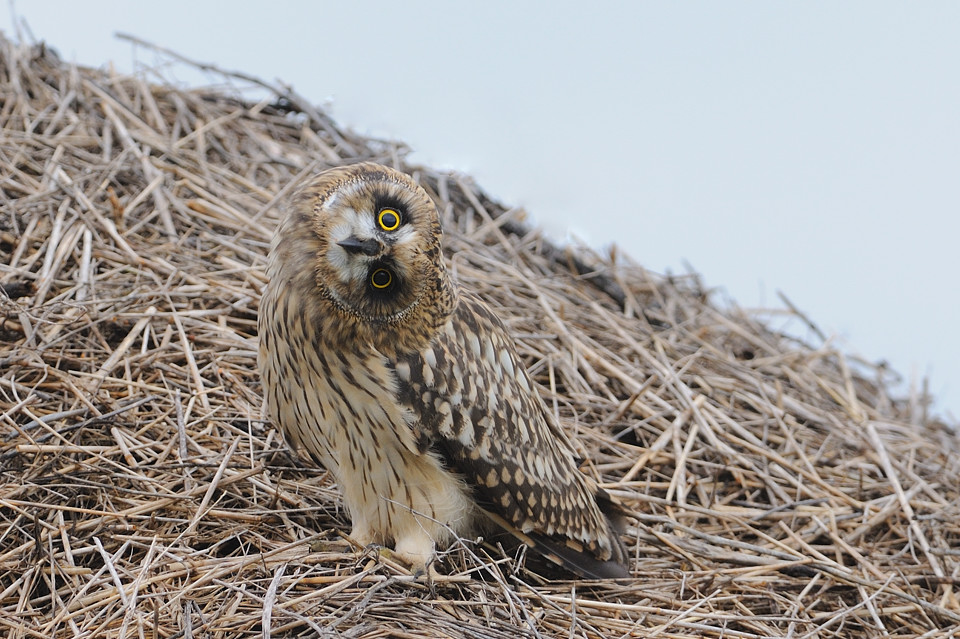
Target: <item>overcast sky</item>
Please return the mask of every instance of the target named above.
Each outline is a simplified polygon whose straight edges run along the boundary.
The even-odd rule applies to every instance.
[[[649,3],[515,2],[245,2],[129,2],[44,0],[18,3],[0,17],[0,29],[10,36],[15,14],[70,62],[128,70],[158,61],[154,55],[113,37],[121,30],[197,59],[289,84],[354,130],[402,140],[415,149],[414,161],[470,173],[494,198],[523,207],[556,238],[573,235],[598,248],[614,243],[650,270],[679,272],[688,263],[742,306],[779,306],[775,291],[782,291],[848,352],[890,363],[910,381],[929,377],[938,412],[960,418],[960,303],[956,281],[960,268],[960,2],[725,2]],[[173,67],[167,75],[194,84],[198,76]]]

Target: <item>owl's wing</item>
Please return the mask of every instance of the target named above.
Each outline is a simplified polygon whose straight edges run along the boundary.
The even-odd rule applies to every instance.
[[[394,364],[399,386],[399,399],[413,413],[420,449],[439,452],[448,467],[461,475],[473,489],[478,503],[494,521],[554,561],[587,577],[626,577],[626,553],[613,522],[618,512],[607,495],[577,468],[564,437],[527,374],[502,323],[479,298],[463,294],[451,320],[425,350],[405,356]]]

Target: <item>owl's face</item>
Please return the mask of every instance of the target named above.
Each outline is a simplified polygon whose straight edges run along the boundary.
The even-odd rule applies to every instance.
[[[324,171],[300,187],[292,199],[289,213],[280,225],[272,243],[267,273],[274,291],[264,297],[268,303],[286,304],[312,327],[309,331],[329,347],[344,348],[372,345],[386,355],[412,351],[424,347],[449,318],[457,302],[456,286],[445,269],[441,248],[441,230],[438,212],[428,194],[407,175],[380,165],[365,163]]]
[[[349,169],[346,175],[337,171],[329,175],[331,189],[315,203],[313,223],[320,243],[316,266],[318,283],[332,300],[367,321],[382,323],[395,323],[418,302],[426,289],[439,277],[438,264],[442,266],[439,222],[436,208],[425,192],[406,175],[384,171],[383,167],[369,168],[362,166]]]
[[[294,200],[294,214],[287,220],[274,248],[282,262],[296,261],[298,256],[309,255],[313,264],[301,264],[314,273],[313,284],[322,299],[336,307],[337,312],[366,327],[362,332],[399,324],[420,306],[436,302],[438,292],[447,284],[441,249],[441,230],[436,207],[425,191],[406,175],[380,165],[360,164],[326,171],[302,188]],[[302,241],[306,246],[293,246]]]

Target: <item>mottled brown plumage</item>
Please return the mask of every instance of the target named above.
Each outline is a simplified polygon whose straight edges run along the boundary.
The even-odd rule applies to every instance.
[[[259,362],[265,393],[265,411],[294,447],[305,451],[336,475],[353,522],[352,536],[361,543],[391,544],[400,557],[418,569],[432,562],[436,545],[449,543],[451,533],[473,536],[491,520],[565,567],[589,577],[626,576],[626,553],[612,521],[618,511],[603,491],[577,469],[561,431],[530,380],[502,323],[479,298],[459,290],[443,264],[439,215],[428,195],[409,176],[374,163],[327,170],[299,188],[272,244],[259,322],[261,340]]]

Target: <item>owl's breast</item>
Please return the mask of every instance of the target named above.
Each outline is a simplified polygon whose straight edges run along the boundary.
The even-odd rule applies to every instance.
[[[437,456],[418,443],[416,417],[411,409],[398,401],[396,368],[380,353],[371,347],[326,344],[317,333],[319,323],[307,319],[301,307],[288,306],[282,293],[270,308],[261,305],[260,371],[263,379],[267,418],[277,425],[293,448],[305,452],[333,473],[342,490],[356,527],[371,529],[374,540],[384,542],[397,536],[398,530],[425,525],[410,518],[416,512],[459,531],[469,530],[473,505],[461,478],[448,470]]]
[[[309,319],[301,309],[292,307],[289,299],[281,294],[273,309],[262,308],[260,367],[264,385],[267,417],[280,427],[288,441],[296,448],[307,452],[336,473],[343,464],[369,471],[378,460],[378,451],[392,447],[417,451],[410,425],[413,416],[397,402],[396,395],[397,382],[394,372],[387,365],[383,356],[371,348],[351,348],[327,344],[317,332],[317,323]]]

